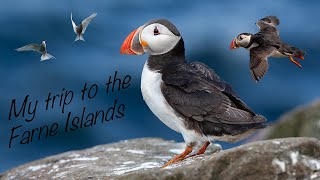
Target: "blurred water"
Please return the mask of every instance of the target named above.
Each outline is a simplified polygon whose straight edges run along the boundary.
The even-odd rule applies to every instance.
[[[185,41],[187,57],[191,60],[197,60],[205,63],[212,67],[225,80],[231,84],[245,102],[257,112],[264,115],[272,122],[284,112],[298,105],[311,101],[319,96],[320,85],[319,80],[319,33],[320,28],[316,14],[319,7],[319,1],[302,2],[298,1],[233,1],[221,2],[203,1],[199,2],[178,0],[173,2],[168,0],[158,1],[101,1],[97,2],[72,0],[68,1],[30,0],[26,1],[10,0],[0,1],[0,21],[2,25],[0,31],[0,75],[1,79],[0,114],[1,119],[0,134],[0,172],[29,161],[66,151],[84,148],[125,139],[144,137],[160,137],[182,141],[181,135],[169,129],[153,115],[143,101],[140,91],[140,75],[146,56],[120,56],[119,49],[123,40],[131,31],[148,21],[155,18],[166,18],[174,22],[180,31]],[[11,100],[15,98],[22,101],[26,94],[32,99],[44,100],[49,92],[60,93],[62,88],[79,91],[85,82],[92,83],[97,83],[102,92],[107,79],[116,69],[121,77],[129,74],[132,78],[130,88],[110,95],[101,92],[93,101],[80,102],[75,100],[68,110],[81,114],[81,109],[85,104],[89,111],[96,111],[111,105],[115,98],[120,102],[126,104],[125,118],[75,132],[69,133],[61,133],[56,137],[26,145],[15,144],[11,149],[7,148],[10,135],[10,129],[16,124],[20,124],[22,120],[18,119],[8,121],[8,116]],[[279,28],[282,39],[307,51],[306,60],[302,62],[303,69],[299,69],[287,59],[271,59],[268,75],[259,83],[252,82],[248,69],[248,53],[244,49],[233,51],[228,50],[231,41],[236,35],[242,32],[256,32],[257,28],[253,22],[267,15],[277,15],[281,21]],[[47,40],[48,51],[58,59],[39,63],[40,56],[35,53],[17,53],[14,49],[31,42],[40,43],[43,39]],[[72,41],[75,39],[70,20],[71,11],[77,23],[94,12],[99,13],[87,30],[85,35],[86,43]],[[56,109],[46,112],[42,106],[39,110],[35,121],[24,127],[32,128],[55,122],[64,122],[66,115],[61,115],[60,110]],[[223,143],[224,149],[235,145]],[[80,96],[79,92],[74,96]]]

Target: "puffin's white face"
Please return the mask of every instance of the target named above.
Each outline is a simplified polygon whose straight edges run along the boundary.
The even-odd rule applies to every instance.
[[[240,33],[237,37],[237,42],[236,42],[239,46],[244,47],[248,46],[251,40],[251,34],[243,33],[241,35]]]
[[[248,33],[243,33],[239,34],[236,38],[235,37],[232,41],[230,45],[230,49],[236,49],[240,47],[246,47],[250,44],[252,36],[252,34]]]
[[[148,53],[152,55],[157,55],[164,54],[172,50],[178,43],[181,39],[180,33],[174,25],[170,21],[163,19],[157,19],[152,21],[151,21],[131,32],[124,41],[121,47],[120,52],[122,54],[137,55],[141,55],[145,53]]]
[[[164,54],[168,52],[174,48],[177,44],[181,38],[181,36],[177,36],[172,33],[168,28],[161,24],[157,23],[153,23],[144,27],[140,33],[140,37],[139,39],[145,53],[146,52],[152,54],[150,55],[155,55]]]

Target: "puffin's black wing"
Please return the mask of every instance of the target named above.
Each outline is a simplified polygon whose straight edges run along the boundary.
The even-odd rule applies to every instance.
[[[189,63],[190,69],[196,74],[202,77],[203,78],[209,78],[206,80],[212,81],[217,85],[216,87],[225,94],[231,99],[238,104],[241,108],[246,110],[247,111],[253,113],[251,114],[255,114],[245,103],[241,101],[240,97],[233,91],[232,87],[228,84],[215,73],[211,68],[200,62],[191,62],[193,63]]]
[[[174,109],[178,112],[187,117],[199,121],[206,121],[218,123],[235,124],[249,124],[263,122],[267,120],[264,117],[257,115],[243,102],[240,99],[232,89],[231,86],[226,83],[216,75],[212,69],[203,64],[198,62],[193,63],[172,65],[161,70],[163,82],[161,86],[161,90],[166,100],[170,105]]]
[[[259,22],[263,22],[269,24],[273,26],[278,26],[280,24],[280,20],[275,16],[267,16],[263,18],[258,21]]]
[[[250,61],[249,65],[250,67],[250,71],[251,75],[254,80],[258,81],[265,75],[268,70],[268,60],[267,58],[271,56],[276,50],[276,48],[271,46],[267,47],[265,46],[257,46],[259,47],[255,47],[250,50]]]
[[[280,24],[280,20],[275,16],[269,16],[265,17],[256,22],[255,24],[259,27],[260,31],[259,33],[271,33],[276,35],[279,36],[279,31],[276,26],[278,26]]]

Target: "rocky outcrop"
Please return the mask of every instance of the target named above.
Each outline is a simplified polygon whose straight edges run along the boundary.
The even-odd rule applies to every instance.
[[[262,130],[254,137],[253,141],[261,140],[278,138],[291,137],[312,137],[320,139],[320,99],[309,104],[302,106],[296,108],[289,112],[285,114],[278,120],[272,126]]]
[[[220,145],[211,145],[207,154],[187,159],[180,163],[168,167],[160,170],[160,166],[173,156],[183,151],[184,144],[152,138],[144,138],[125,141],[122,142],[98,146],[84,150],[68,152],[29,163],[10,170],[4,173],[1,179],[140,179],[213,179],[217,180],[221,179],[225,180],[242,179],[315,179],[320,178],[320,143],[317,139],[311,138],[290,138],[269,140],[250,143],[231,149],[218,152],[220,149]]]

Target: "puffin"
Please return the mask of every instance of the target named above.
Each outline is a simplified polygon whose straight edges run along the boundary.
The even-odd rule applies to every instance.
[[[240,33],[237,37],[233,39],[230,45],[230,49],[236,49],[242,47],[248,50],[250,54],[250,60],[249,65],[250,69],[250,73],[253,79],[258,82],[268,71],[268,57],[281,58],[288,57],[292,63],[296,65],[300,68],[302,67],[300,63],[296,60],[292,58],[295,57],[303,60],[306,53],[298,48],[291,45],[285,43],[281,40],[279,35],[279,31],[276,27],[280,24],[280,20],[275,16],[266,16],[255,23],[259,28],[259,32],[255,34],[247,33]]]
[[[15,49],[15,50],[20,52],[23,51],[35,51],[42,54],[41,57],[40,61],[44,61],[50,59],[55,59],[55,57],[47,53],[46,46],[46,42],[44,39],[40,45],[33,43],[29,44],[19,48]]]
[[[143,98],[150,110],[167,126],[176,132],[181,133],[186,144],[185,150],[180,154],[174,157],[162,166],[163,168],[193,156],[203,154],[210,143],[215,140],[230,142],[237,142],[246,138],[259,129],[266,127],[266,118],[257,114],[244,103],[229,84],[224,81],[208,66],[200,62],[189,62],[186,60],[184,42],[182,37],[176,26],[168,20],[164,19],[156,19],[146,23],[130,33],[124,41],[120,49],[120,54],[136,55],[149,54],[148,58],[143,67],[141,78],[141,90]],[[194,146],[201,145],[203,146],[195,153],[191,156]]]
[[[80,25],[78,27],[73,20],[72,13],[71,14],[71,20],[73,28],[74,31],[76,35],[77,35],[75,40],[73,41],[79,41],[77,40],[85,41],[83,37],[83,35],[85,32],[87,28],[90,23],[97,15],[97,13],[94,13],[82,21]]]

